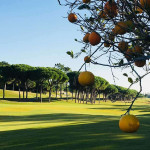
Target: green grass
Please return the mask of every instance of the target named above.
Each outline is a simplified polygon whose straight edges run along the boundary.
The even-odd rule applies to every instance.
[[[14,101],[14,99],[18,97],[18,92],[7,91],[5,96],[9,98],[5,100],[0,100],[0,150],[121,150],[148,150],[150,146],[150,99],[141,99],[137,100],[134,106],[134,111],[131,112],[138,117],[140,121],[140,126],[139,130],[135,133],[124,133],[119,129],[118,125],[118,121],[120,117],[125,111],[129,105],[122,102],[110,103],[112,102],[102,102],[99,104],[75,104],[71,99],[69,102],[63,101],[53,101],[52,103],[26,102],[20,102]],[[33,98],[35,94],[30,93],[28,97]],[[10,101],[12,97],[13,101]],[[0,92],[1,95],[1,89]]]

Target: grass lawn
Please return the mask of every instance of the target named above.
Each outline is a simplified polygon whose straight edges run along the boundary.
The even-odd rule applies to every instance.
[[[122,102],[117,102],[113,103],[109,102],[102,102],[99,104],[75,104],[71,99],[69,102],[63,101],[54,101],[50,103],[28,102],[24,102],[10,101],[11,96],[14,99],[18,97],[18,92],[7,91],[5,96],[9,98],[5,100],[0,99],[0,150],[142,150],[149,150],[150,146],[150,99],[141,99],[137,100],[134,106],[134,111],[130,112],[135,115],[139,118],[140,122],[140,126],[139,130],[135,133],[124,133],[119,129],[118,124],[119,119],[121,114],[125,113],[125,109],[127,109],[129,104],[126,104]],[[29,97],[33,98],[36,94],[29,94]],[[0,97],[2,97],[2,92],[0,89]]]

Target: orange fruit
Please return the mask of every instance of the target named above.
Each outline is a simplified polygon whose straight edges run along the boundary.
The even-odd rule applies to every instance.
[[[82,0],[84,4],[85,3],[90,3],[91,0]]]
[[[86,33],[84,37],[83,36],[83,40],[86,44],[87,43],[89,42],[88,38],[89,38],[90,33]]]
[[[150,0],[140,0],[140,3],[143,8],[148,9],[150,10]]]
[[[132,56],[133,58],[133,53],[132,49],[127,49],[127,51],[125,53],[125,58],[129,60],[131,60]]]
[[[106,42],[104,42],[104,47],[110,47],[110,43]]]
[[[99,15],[100,18],[106,19],[107,17],[105,12],[104,11],[100,11],[98,15]]]
[[[146,60],[137,60],[139,61],[135,61],[135,66],[140,67],[142,67],[146,64]]]
[[[141,47],[137,45],[137,47],[136,45],[133,49],[133,52],[138,54],[142,54],[143,50],[142,51],[142,47]]]
[[[141,8],[137,7],[135,7],[135,9],[136,13],[137,13],[141,14],[143,11]]]
[[[94,46],[100,43],[101,39],[101,36],[96,32],[92,32],[89,36],[88,41],[89,39],[90,44]]]
[[[132,115],[125,115],[121,117],[119,121],[119,127],[121,131],[122,129],[122,131],[130,133],[135,132],[137,131],[140,125],[139,121],[136,116]]]
[[[78,77],[79,84],[83,86],[89,86],[94,84],[95,77],[94,77],[93,73],[88,71],[83,71],[85,72],[81,72]]]
[[[115,27],[114,29],[113,27],[112,32],[115,36],[116,34]]]
[[[110,1],[106,2],[105,6],[104,7],[104,11],[108,16],[112,18],[117,16],[117,4],[114,2],[108,2]]]
[[[125,52],[126,50],[127,52],[128,47],[128,43],[124,41],[121,41],[118,45],[119,51]]]
[[[119,22],[115,25],[114,32],[115,34],[119,34],[122,35],[126,33],[127,26],[125,22]]]
[[[86,63],[92,62],[91,61],[91,60],[90,56],[88,56],[84,57],[85,64]]]
[[[77,21],[77,17],[76,14],[72,13],[71,12],[68,16],[68,20],[72,23],[73,23]]]

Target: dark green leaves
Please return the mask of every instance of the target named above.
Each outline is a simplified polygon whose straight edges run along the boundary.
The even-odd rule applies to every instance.
[[[90,7],[88,5],[84,4],[82,5],[81,5],[77,8],[80,10],[84,9],[88,9],[89,11]]]
[[[86,50],[85,49],[81,49],[81,52],[86,52]]]
[[[82,26],[80,26],[81,30],[84,31],[84,27]]]
[[[65,52],[73,58],[74,58],[74,55],[72,50],[70,51]]]
[[[127,73],[123,73],[124,76],[128,77],[128,82],[132,84],[133,84],[133,80],[130,76],[129,78]]]
[[[128,82],[133,83],[133,80],[130,76],[128,79]]]
[[[124,62],[122,58],[119,63],[120,66],[123,65]]]
[[[127,77],[128,77],[128,76],[125,72],[123,75]]]

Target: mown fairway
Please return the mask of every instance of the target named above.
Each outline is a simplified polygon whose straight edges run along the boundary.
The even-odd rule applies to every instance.
[[[75,150],[132,150],[148,150],[150,146],[150,99],[140,99],[135,103],[134,107],[134,111],[132,111],[132,114],[137,115],[141,123],[138,132],[134,133],[124,133],[120,130],[118,126],[118,122],[120,115],[124,113],[126,108],[128,108],[128,104],[121,102],[112,103],[110,102],[102,102],[99,104],[76,104],[70,100],[69,102],[63,101],[54,101],[51,103],[27,102],[19,102],[3,100],[0,100],[0,150]],[[15,96],[16,92],[12,95],[13,92],[7,91],[6,96]]]

